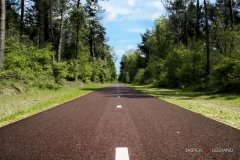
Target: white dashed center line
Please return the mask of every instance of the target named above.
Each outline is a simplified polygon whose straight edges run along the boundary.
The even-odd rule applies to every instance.
[[[122,108],[122,106],[121,105],[117,105],[117,108]]]
[[[128,149],[127,147],[117,147],[116,149],[115,156],[115,160],[129,160],[129,156]]]
[[[117,98],[120,98],[120,96],[117,96]]]

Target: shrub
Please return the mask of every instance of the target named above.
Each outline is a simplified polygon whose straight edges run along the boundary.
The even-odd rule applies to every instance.
[[[138,70],[135,77],[134,78],[133,84],[134,83],[139,84],[143,84],[144,78],[145,69],[141,68],[142,69],[138,69]]]

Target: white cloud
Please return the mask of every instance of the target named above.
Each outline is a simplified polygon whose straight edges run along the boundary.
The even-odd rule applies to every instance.
[[[116,50],[116,54],[118,57],[122,57],[122,56],[125,52],[125,51],[121,49],[117,49],[119,50]]]
[[[123,54],[128,50],[137,48],[137,43],[141,42],[141,37],[139,33],[143,33],[146,32],[146,28],[151,28],[155,19],[158,18],[165,13],[165,9],[160,0],[119,0],[121,1],[114,0],[104,1],[99,1],[99,3],[105,11],[105,12],[99,15],[103,17],[103,19],[101,22],[107,29],[107,33],[109,34],[110,38],[109,44],[114,46],[116,55],[118,56],[118,60],[115,63],[118,74],[119,72],[120,62]]]
[[[136,1],[134,0],[123,0],[121,1],[104,1],[99,4],[105,9],[105,11],[103,21],[107,22],[117,20],[117,21],[132,20],[138,20],[142,19],[149,20],[154,20],[159,17],[159,16],[165,12],[165,9],[160,0],[151,0],[147,1],[141,0]]]
[[[142,20],[140,19],[149,20],[154,20],[164,13],[165,12],[165,8],[164,7],[160,1],[152,1],[148,2],[145,2],[136,6],[137,7],[132,8],[130,12],[126,15],[121,18],[119,18],[120,21],[127,20]]]
[[[130,45],[125,48],[129,49],[127,50],[134,49],[134,46],[132,45]]]
[[[128,4],[131,6],[133,6],[135,4],[135,0],[128,0]]]
[[[129,9],[119,6],[118,5],[105,2],[102,6],[103,8],[104,9],[105,9],[104,15],[104,19],[102,20],[107,21],[112,21],[116,20],[118,16],[123,15],[127,15],[130,11]]]

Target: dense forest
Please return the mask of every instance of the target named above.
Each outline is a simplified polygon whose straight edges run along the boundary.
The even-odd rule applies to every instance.
[[[206,90],[240,91],[240,15],[240,0],[216,0],[215,2],[204,0],[205,1],[193,0],[178,0],[172,1],[164,0],[162,1],[167,12],[166,15],[156,19],[155,24],[151,30],[147,29],[145,33],[141,35],[142,41],[136,50],[130,50],[123,55],[121,62],[119,81],[129,83],[148,84],[152,84],[157,86],[187,89]]]
[[[98,3],[92,0],[88,0],[83,3],[79,0],[1,0],[0,5],[1,16],[0,19],[0,42],[0,80],[7,80],[20,81],[24,83],[42,88],[55,88],[61,86],[64,81],[101,82],[108,82],[116,80],[117,76],[114,64],[116,57],[112,47],[107,44],[106,32],[100,21],[102,18],[98,15],[104,11]]]

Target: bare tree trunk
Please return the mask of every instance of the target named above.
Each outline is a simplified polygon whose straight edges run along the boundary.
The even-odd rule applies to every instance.
[[[54,40],[53,27],[53,23],[52,10],[53,10],[52,7],[52,0],[49,0],[50,8],[50,26],[51,34],[52,48],[52,52],[54,49]],[[54,63],[55,57],[55,56],[54,54],[52,58],[52,59]]]
[[[91,40],[92,44],[92,51],[93,61],[95,64],[95,50],[94,46],[95,48],[94,43],[94,38],[92,34],[92,42]]]
[[[185,9],[184,14],[184,40],[185,46],[188,46],[188,23],[187,16],[187,12]],[[184,4],[185,2],[185,6],[187,6],[186,1],[187,0],[185,0]]]
[[[199,12],[200,8],[199,10],[200,6],[199,8],[199,0],[197,0],[197,4],[196,13],[196,29],[195,27],[196,33],[196,42],[198,42],[199,34],[199,21],[200,17]]]
[[[61,16],[60,31],[59,35],[58,50],[58,62],[62,61],[61,60],[61,56],[62,42],[63,31],[64,25],[64,11],[65,13],[64,8],[62,8],[61,11]]]
[[[5,4],[5,0],[0,0],[0,71],[3,70],[4,58],[4,54],[5,38],[5,21],[6,13],[5,6],[6,8]]]
[[[207,6],[206,0],[204,0],[205,17],[206,32],[206,43],[207,57],[206,73],[207,77],[210,73],[210,51],[209,36],[208,21]]]
[[[24,25],[24,0],[21,0],[21,12],[20,25],[20,40],[22,38]]]
[[[232,28],[234,23],[234,19],[233,6],[233,0],[229,0],[229,6],[230,12],[231,22],[231,26]]]
[[[44,3],[48,6],[45,7],[46,12],[44,14],[44,42],[48,42],[50,37],[49,32],[49,14],[48,9],[49,11],[49,7],[47,3],[48,2]]]
[[[188,25],[187,21],[187,17],[186,12],[185,10],[184,17],[184,40],[185,46],[188,46],[188,32],[187,29],[188,31],[187,25]]]
[[[233,5],[233,0],[229,0],[229,7],[230,13],[231,25],[231,29],[233,29],[234,21]],[[234,37],[231,43],[230,41],[230,45],[229,50],[231,54],[232,52],[232,48],[234,48],[233,41],[234,41]]]
[[[39,49],[40,47],[40,26],[38,26],[38,34],[37,45]]]
[[[38,18],[37,27],[37,45],[39,49],[40,46],[40,38],[41,38],[40,34],[41,26],[41,21],[40,14],[38,11],[38,15],[37,18],[38,16],[37,20]]]
[[[79,37],[80,23],[79,25],[80,21],[78,16],[77,19],[77,30],[76,45],[76,58],[77,62],[79,58]],[[77,3],[77,8],[79,11],[80,5],[80,0],[78,0]],[[78,80],[78,77],[76,72],[75,74],[75,82],[79,81]]]
[[[92,56],[93,60],[93,63],[95,63],[95,59],[94,46],[94,37],[92,29],[90,25],[91,25],[89,22],[90,34],[90,42],[89,40],[90,44],[90,52]]]
[[[198,44],[199,32],[199,21],[200,17],[199,14],[199,0],[197,0],[197,4],[196,8],[197,6],[196,11],[196,28],[195,26],[196,38],[195,36],[196,40],[196,45],[198,45],[197,42]],[[196,79],[196,65],[195,67],[196,59],[196,52],[194,52],[193,55],[193,65],[194,63],[193,70],[193,83],[195,87]]]
[[[79,56],[79,37],[80,23],[79,25],[80,21],[78,16],[77,19],[77,31],[76,44],[76,60],[78,60]],[[77,4],[77,8],[79,11],[80,5],[80,0],[78,0]]]
[[[90,28],[90,51],[93,58],[93,62],[95,63],[95,59],[94,46],[94,37],[92,29]],[[90,24],[88,25],[90,26]]]

